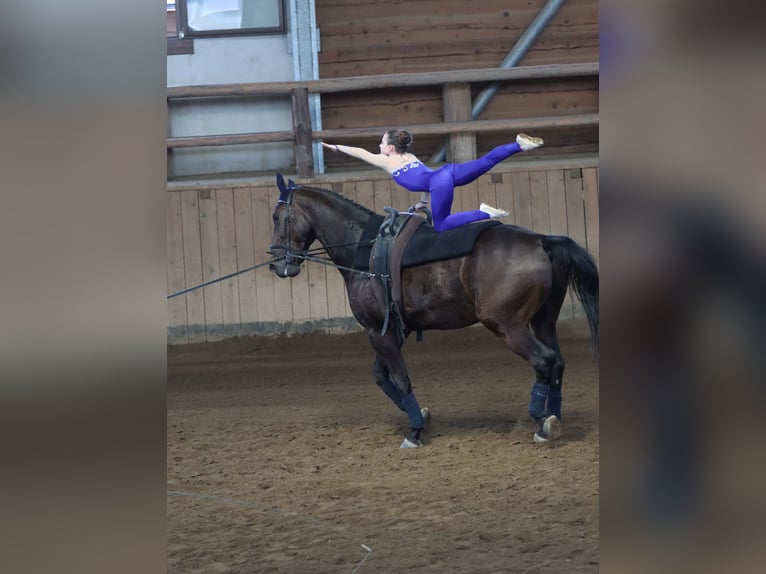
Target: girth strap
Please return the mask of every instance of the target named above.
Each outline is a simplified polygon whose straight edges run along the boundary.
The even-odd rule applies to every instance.
[[[394,323],[400,343],[404,341],[405,322],[401,276],[401,264],[404,250],[419,226],[424,223],[425,219],[419,216],[410,214],[400,214],[390,207],[383,208],[391,215],[381,224],[380,231],[370,255],[370,270],[378,280],[373,280],[372,284],[375,297],[384,310],[384,321],[381,334],[385,334],[390,322]],[[420,330],[418,336],[419,341],[422,336]]]

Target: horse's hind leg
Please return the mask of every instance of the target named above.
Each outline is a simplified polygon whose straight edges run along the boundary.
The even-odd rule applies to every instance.
[[[556,429],[555,425],[558,421],[548,420],[549,416],[546,412],[546,401],[549,395],[549,383],[554,376],[560,355],[558,351],[548,346],[535,337],[534,333],[522,322],[504,325],[488,321],[485,325],[506,343],[512,351],[529,362],[535,371],[536,378],[532,391],[532,395],[529,407],[529,414],[540,425],[540,429],[535,433],[536,441],[547,441]],[[546,422],[546,430],[542,428]]]
[[[368,330],[368,337],[377,354],[373,368],[373,372],[376,382],[397,407],[407,414],[411,429],[402,444],[402,448],[409,448],[421,446],[420,436],[425,426],[424,410],[420,406],[412,389],[401,348],[395,334],[390,332],[386,335],[380,335],[377,330]]]
[[[560,422],[562,418],[562,393],[563,375],[565,364],[559,345],[556,330],[556,325],[566,293],[566,277],[560,282],[554,281],[554,285],[548,298],[532,319],[530,324],[538,340],[547,346],[555,352],[556,358],[548,382],[547,397],[543,398],[545,405],[544,418],[556,416]],[[538,388],[537,399],[533,390],[532,402],[539,401],[539,395],[546,389]],[[529,408],[532,410],[532,403]]]
[[[555,353],[555,360],[548,374],[547,382],[538,380],[534,383],[531,394],[529,409],[530,415],[538,420],[539,428],[534,437],[535,442],[546,442],[551,439],[559,437],[560,431],[560,424],[562,420],[562,404],[563,400],[562,389],[564,366],[564,360],[560,350],[555,329],[555,319],[549,322],[537,322],[533,319],[531,325],[538,339]]]

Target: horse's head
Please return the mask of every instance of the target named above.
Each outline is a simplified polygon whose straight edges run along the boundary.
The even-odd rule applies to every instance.
[[[270,253],[274,256],[274,261],[269,265],[269,269],[280,277],[293,277],[299,274],[305,253],[316,238],[312,223],[300,201],[295,201],[295,185],[291,180],[286,187],[280,174],[277,179],[280,190],[280,196],[272,217],[274,224]]]

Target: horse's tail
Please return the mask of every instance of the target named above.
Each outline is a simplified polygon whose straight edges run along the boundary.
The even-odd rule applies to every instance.
[[[563,236],[542,236],[542,243],[544,248],[548,253],[553,265],[558,266],[566,275],[570,287],[582,304],[589,324],[594,354],[597,358],[599,347],[599,273],[593,257],[582,247],[569,237]]]

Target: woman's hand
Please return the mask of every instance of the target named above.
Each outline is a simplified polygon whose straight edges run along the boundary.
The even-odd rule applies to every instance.
[[[414,205],[409,207],[408,210],[409,213],[414,213],[418,212],[427,213],[426,211],[428,207],[428,206],[427,202],[419,201]]]
[[[429,225],[433,225],[433,220],[431,211],[428,208],[428,203],[423,201],[418,201],[416,205],[410,207],[408,212],[414,214],[418,214],[418,216],[424,217]]]
[[[337,152],[338,150],[339,152],[338,145],[336,144],[329,144],[322,141],[321,143],[323,147],[330,149]]]

